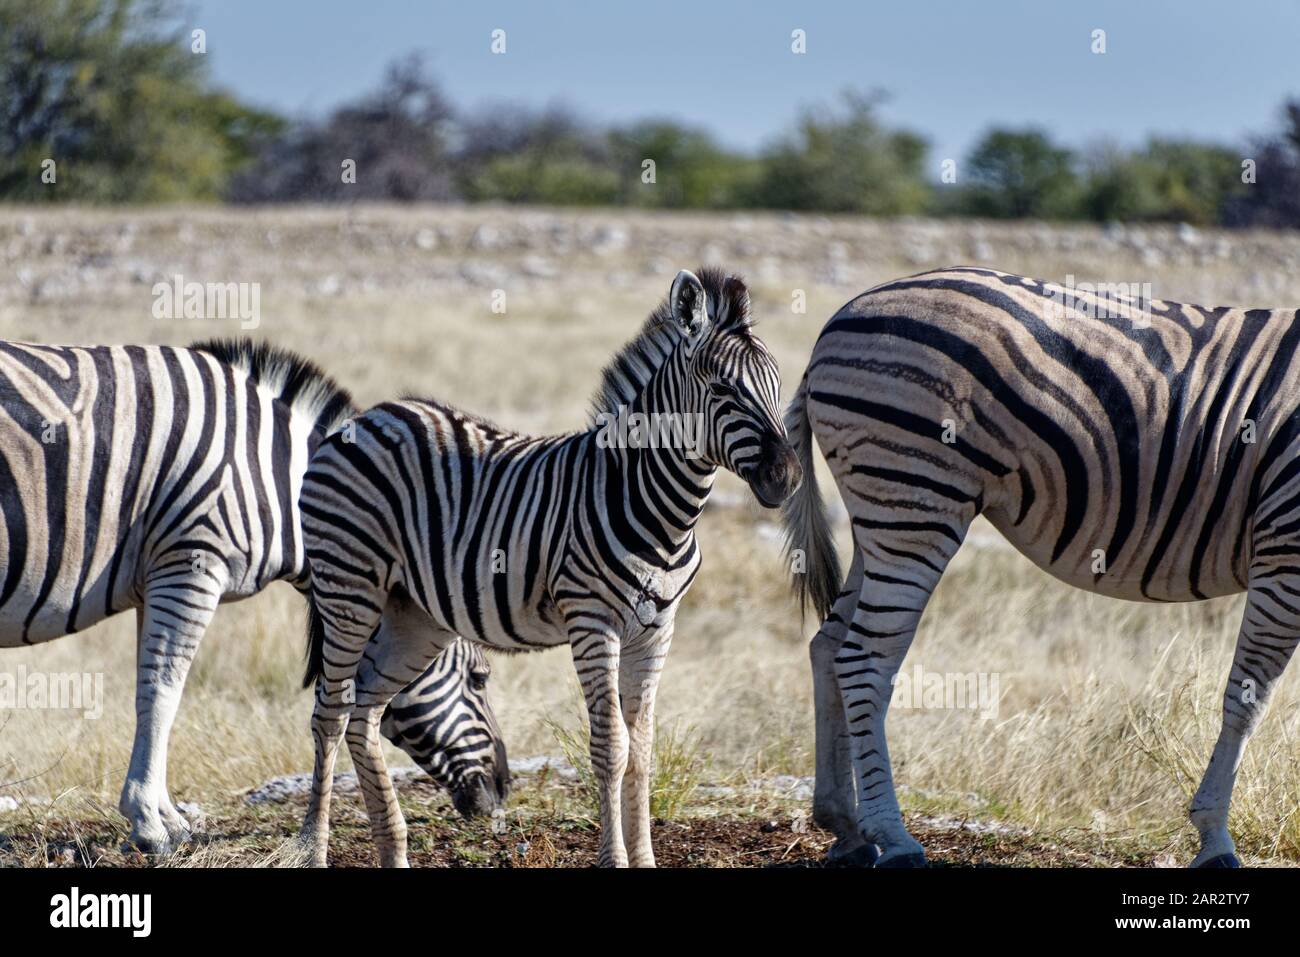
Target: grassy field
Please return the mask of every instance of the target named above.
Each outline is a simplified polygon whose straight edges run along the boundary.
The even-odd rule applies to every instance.
[[[580,426],[601,366],[664,294],[677,269],[715,262],[748,277],[763,335],[793,388],[821,325],[848,298],[881,280],[933,267],[972,262],[1051,279],[1151,282],[1154,296],[1197,303],[1272,306],[1300,303],[1300,236],[1179,230],[874,221],[816,217],[383,207],[298,210],[0,210],[0,337],[62,343],[184,342],[240,332],[237,321],[154,320],[152,284],[172,279],[260,283],[261,325],[250,333],[303,352],[332,372],[364,405],[404,392],[438,395],[520,430],[557,431]],[[995,679],[996,715],[955,708],[896,708],[890,715],[891,748],[904,806],[936,860],[951,863],[1186,863],[1195,847],[1184,810],[1212,746],[1241,600],[1167,606],[1118,603],[1062,586],[1038,572],[981,522],[938,589],[905,668]],[[812,709],[805,643],[816,623],[802,622],[789,597],[774,514],[758,508],[738,481],[724,475],[700,529],[705,566],[681,613],[659,700],[660,727],[673,732],[677,765],[704,788],[682,788],[673,820],[656,825],[662,861],[683,864],[806,864],[818,861],[827,837],[803,824],[808,804],[770,782],[812,773]],[[171,744],[172,797],[203,808],[211,840],[178,856],[176,863],[266,863],[280,860],[282,839],[297,829],[301,803],[251,807],[243,797],[271,777],[310,769],[309,696],[300,690],[303,605],[287,585],[220,612],[197,658]],[[0,671],[102,672],[106,707],[98,721],[58,711],[0,711],[0,806],[0,863],[133,863],[116,849],[126,831],[114,810],[132,739],[134,669],[133,620],[128,615],[41,648],[0,651]],[[417,863],[581,864],[591,859],[591,818],[580,785],[531,779],[522,784],[503,831],[459,825],[440,796],[416,783],[405,789]],[[1233,829],[1248,863],[1300,863],[1300,679],[1292,668],[1246,757],[1234,805]],[[580,718],[580,699],[568,655],[495,658],[491,692],[513,757],[559,753]],[[370,861],[358,798],[340,799],[337,862]]]

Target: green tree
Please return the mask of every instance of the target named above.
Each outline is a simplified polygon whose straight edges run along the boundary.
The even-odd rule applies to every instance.
[[[217,199],[231,170],[252,155],[256,138],[277,127],[275,116],[246,108],[227,95],[207,89],[203,56],[191,52],[189,35],[170,0],[0,0],[0,198],[21,201],[77,200],[103,202]],[[42,183],[42,162],[55,162],[56,183]]]
[[[921,212],[930,200],[931,188],[923,173],[927,144],[921,137],[906,131],[892,131],[884,127],[875,114],[881,97],[849,91],[843,94],[843,110],[805,110],[794,131],[763,152],[760,158],[761,168],[749,197],[749,205],[769,208],[860,213],[870,215],[901,215]]]
[[[614,203],[618,194],[618,179],[610,159],[605,134],[578,120],[566,109],[554,107],[541,111],[495,106],[462,122],[459,137],[461,144],[455,161],[461,193],[469,200],[568,205],[602,205]]]
[[[1240,190],[1240,159],[1236,152],[1220,146],[1184,141],[1153,139],[1139,152],[1126,152],[1110,147],[1091,158],[1083,189],[1082,208],[1086,215],[1095,220],[1152,221],[1172,221],[1208,225],[1218,221],[1229,198]]]
[[[278,135],[254,137],[259,147],[256,161],[233,176],[225,196],[236,203],[287,202],[423,201],[444,200],[455,195],[447,144],[454,113],[419,53],[391,62],[378,88],[339,106],[319,120],[299,121]],[[345,180],[343,163],[351,159],[357,176]]]
[[[526,154],[519,156],[501,156],[492,159],[470,179],[467,195],[473,200],[584,206],[613,204],[618,192],[617,177],[613,170],[592,163],[578,156],[558,157],[540,157]]]
[[[996,218],[1069,218],[1077,215],[1078,183],[1070,151],[1054,145],[1046,133],[1036,129],[1020,130],[993,129],[984,135],[967,159],[963,207],[968,214]]]
[[[609,137],[614,166],[618,176],[620,201],[632,205],[675,208],[730,208],[739,205],[756,180],[758,165],[754,160],[723,150],[707,133],[667,120],[648,120],[613,130]],[[646,159],[654,162],[654,182],[646,183],[644,177]]]
[[[1088,156],[1086,163],[1087,169],[1081,202],[1082,211],[1088,218],[1098,221],[1138,221],[1151,218],[1160,203],[1155,174],[1148,159],[1107,144]]]

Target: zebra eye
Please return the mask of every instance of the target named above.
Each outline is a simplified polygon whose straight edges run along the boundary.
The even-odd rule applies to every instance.
[[[473,690],[480,691],[486,687],[488,680],[488,676],[483,673],[472,673],[469,679],[470,686]]]
[[[708,386],[710,391],[713,395],[721,398],[734,397],[737,395],[737,391],[729,384],[719,381],[711,381]]]

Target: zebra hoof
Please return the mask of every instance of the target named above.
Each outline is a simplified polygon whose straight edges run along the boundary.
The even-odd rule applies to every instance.
[[[122,853],[130,853],[137,852],[149,857],[165,857],[174,849],[165,831],[161,836],[133,833],[121,847]]]
[[[841,838],[828,850],[826,860],[827,866],[838,868],[868,868],[873,867],[879,856],[879,851],[873,843],[862,843],[850,848],[841,847],[845,842]]]
[[[1236,869],[1242,866],[1235,854],[1229,852],[1209,859],[1195,866],[1199,869]]]
[[[924,852],[905,852],[890,856],[883,856],[875,864],[876,869],[904,869],[925,868],[927,864]]]
[[[194,832],[187,820],[177,813],[174,818],[164,818],[164,824],[168,837],[168,844],[170,848],[177,848],[194,842],[195,838]]]

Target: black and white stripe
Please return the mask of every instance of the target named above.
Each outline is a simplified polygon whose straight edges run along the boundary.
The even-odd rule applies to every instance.
[[[383,864],[405,864],[405,828],[378,746],[378,717],[395,691],[456,635],[496,648],[527,650],[570,644],[586,700],[591,728],[591,754],[601,796],[601,863],[651,865],[648,782],[654,698],[677,607],[700,565],[694,529],[720,466],[745,478],[760,500],[775,505],[797,485],[799,471],[780,421],[777,365],[751,328],[748,293],[741,281],[712,270],[678,275],[667,300],[606,370],[589,430],[540,438],[510,432],[440,402],[411,399],[381,404],[357,418],[354,440],[328,439],[310,465],[301,500],[315,602],[323,626],[312,636],[320,678],[313,729],[317,750],[315,786],[303,833],[320,864],[326,853],[331,772],[345,725]],[[603,441],[600,413],[616,414],[698,415],[702,428],[698,445]],[[355,703],[345,699],[354,680]]]
[[[1026,556],[1062,581],[1106,595],[1133,600],[1188,601],[1246,591],[1249,597],[1225,697],[1223,727],[1191,810],[1203,844],[1194,864],[1236,865],[1226,821],[1237,763],[1300,632],[1300,311],[1200,307],[1156,300],[1147,306],[1122,295],[1064,297],[1059,286],[983,269],[957,268],[885,283],[849,303],[830,320],[820,337],[786,421],[806,472],[815,434],[850,513],[855,545],[853,566],[842,588],[823,508],[811,481],[786,505],[791,544],[806,554],[808,573],[795,582],[827,618],[812,645],[818,714],[817,817],[839,834],[843,854],[878,846],[884,864],[924,861],[899,814],[883,731],[892,684],[929,597],[975,516],[982,513]]]
[[[418,678],[391,699],[380,722],[381,734],[412,757],[437,783],[448,790],[458,811],[466,818],[491,814],[508,797],[510,781],[506,748],[485,692],[492,669],[482,648],[475,644],[458,638],[442,651]]]
[[[311,363],[289,352],[246,341],[212,341],[185,348],[154,346],[61,347],[5,342],[0,345],[0,646],[22,646],[70,634],[130,607],[137,610],[138,639],[135,742],[120,805],[132,824],[131,841],[146,852],[163,852],[185,837],[189,829],[168,795],[166,781],[167,740],[190,664],[218,603],[251,596],[278,579],[305,589],[308,575],[297,501],[308,459],[322,440],[354,412],[349,396]],[[446,663],[455,675],[470,676],[473,657],[457,651]]]
[[[307,570],[295,499],[310,455],[319,441],[353,410],[347,395],[313,366],[292,354],[245,342],[220,342],[181,348],[154,346],[61,347],[0,342],[0,553],[5,557],[0,591],[0,645],[18,646],[68,635],[129,607],[138,610],[137,733],[120,807],[132,823],[131,841],[145,851],[163,851],[188,830],[166,791],[166,742],[191,661],[218,602],[253,595],[275,579],[304,584]]]

